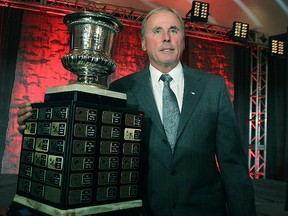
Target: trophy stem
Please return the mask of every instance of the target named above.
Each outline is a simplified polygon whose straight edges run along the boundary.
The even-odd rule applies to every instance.
[[[78,75],[77,82],[78,80],[78,83],[93,85],[99,85],[99,83],[98,76],[94,75],[96,76],[90,75]]]

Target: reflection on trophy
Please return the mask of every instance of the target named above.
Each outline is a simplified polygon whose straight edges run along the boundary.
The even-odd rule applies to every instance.
[[[33,115],[26,121],[27,127],[23,134],[17,192],[13,202],[26,206],[37,211],[52,215],[113,215],[137,216],[141,214],[142,201],[140,196],[141,190],[142,130],[144,113],[126,108],[126,94],[107,90],[105,86],[99,85],[99,78],[107,76],[115,71],[117,65],[111,58],[110,54],[114,38],[123,26],[118,20],[102,13],[84,12],[76,12],[65,16],[64,21],[68,28],[71,35],[70,53],[64,56],[62,60],[63,66],[78,76],[78,81],[70,85],[50,88],[46,91],[44,103],[33,104]]]
[[[62,63],[65,68],[78,76],[78,82],[86,84],[98,84],[98,77],[106,76],[114,72],[116,68],[116,64],[112,59],[110,54],[114,38],[123,27],[121,23],[116,19],[101,13],[82,12],[78,12],[67,15],[64,19],[65,24],[67,25],[70,32],[70,53],[66,55],[62,58]]]

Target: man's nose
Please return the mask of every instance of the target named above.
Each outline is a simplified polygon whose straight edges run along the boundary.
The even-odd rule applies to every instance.
[[[168,32],[164,32],[163,39],[163,41],[167,42],[170,41],[170,33]]]

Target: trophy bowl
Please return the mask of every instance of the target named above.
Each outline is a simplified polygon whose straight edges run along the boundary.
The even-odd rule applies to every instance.
[[[111,51],[114,39],[123,28],[122,23],[116,19],[101,12],[80,11],[82,12],[76,12],[69,14],[64,17],[64,22],[68,27],[70,34],[70,52],[61,59],[64,68],[77,75],[77,84],[95,85],[106,89],[106,86],[101,86],[99,83],[99,77],[107,76],[116,71],[116,64],[111,57]]]

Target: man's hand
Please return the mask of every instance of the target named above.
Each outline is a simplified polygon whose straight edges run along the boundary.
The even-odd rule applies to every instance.
[[[17,112],[17,119],[18,127],[17,129],[22,135],[26,127],[25,123],[28,118],[32,115],[32,109],[31,102],[29,101],[22,103],[18,106],[19,110]],[[36,103],[40,103],[41,101],[37,100]]]

